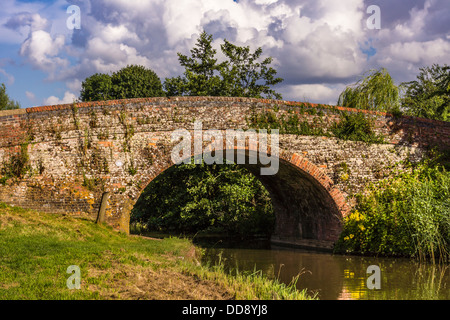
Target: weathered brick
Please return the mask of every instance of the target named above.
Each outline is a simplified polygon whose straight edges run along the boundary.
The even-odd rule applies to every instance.
[[[109,190],[111,194],[107,217],[108,223],[126,230],[130,204],[136,202],[143,189],[157,176],[172,165],[170,153],[174,145],[171,141],[172,130],[184,128],[192,132],[194,119],[203,122],[203,129],[249,129],[247,120],[255,113],[271,110],[280,117],[295,113],[303,120],[312,124],[320,116],[301,112],[301,102],[246,98],[218,97],[163,97],[102,101],[30,108],[0,113],[0,167],[21,150],[20,145],[28,140],[31,144],[28,150],[32,174],[18,182],[10,181],[4,186],[0,185],[0,201],[41,210],[88,215],[95,219],[103,190]],[[446,150],[450,144],[450,123],[410,117],[395,118],[386,113],[327,106],[321,106],[324,114],[317,124],[325,130],[340,118],[339,112],[361,112],[374,119],[376,133],[386,136],[387,145],[369,145],[360,142],[340,141],[333,137],[280,135],[280,173],[273,177],[260,177],[270,191],[272,185],[282,189],[272,193],[277,215],[276,235],[290,237],[312,237],[316,239],[336,239],[340,223],[329,216],[333,214],[343,216],[349,212],[352,199],[347,196],[362,191],[367,184],[390,174],[389,166],[410,157],[413,162],[419,160],[428,146],[437,146]],[[246,150],[257,150],[257,144],[246,144]],[[320,108],[318,104],[309,104],[307,108]],[[348,171],[342,172],[343,163]],[[251,172],[259,173],[258,167]]]

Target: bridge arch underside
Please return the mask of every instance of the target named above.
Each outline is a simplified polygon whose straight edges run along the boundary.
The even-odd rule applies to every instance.
[[[275,244],[309,248],[324,249],[330,250],[338,239],[342,229],[342,213],[329,191],[317,179],[294,163],[290,159],[285,159],[281,156],[268,164],[260,164],[258,153],[254,151],[234,149],[234,163],[240,154],[245,156],[245,164],[237,162],[258,178],[266,188],[270,195],[275,216],[275,228],[270,241]],[[274,167],[274,162],[278,162],[278,169],[275,174],[267,175],[261,175],[261,167]],[[249,157],[257,159],[256,164],[249,163]],[[223,150],[224,157],[227,152]]]

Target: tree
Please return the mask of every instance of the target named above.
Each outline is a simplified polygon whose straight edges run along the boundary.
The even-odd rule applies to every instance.
[[[434,64],[430,67],[420,68],[420,73],[415,81],[407,82],[402,84],[405,88],[405,94],[402,100],[402,107],[408,115],[438,120],[448,121],[450,117],[450,67],[446,65],[442,66]]]
[[[185,95],[185,94],[187,90],[187,79],[180,76],[176,76],[178,77],[166,78],[163,86],[167,96],[180,96]]]
[[[387,70],[383,68],[376,70],[371,70],[353,85],[347,87],[339,96],[338,105],[351,108],[394,112],[399,111],[399,88],[395,85],[393,80]]]
[[[19,103],[17,101],[11,100],[7,93],[6,92],[6,88],[3,82],[0,87],[0,110],[6,110],[19,109],[20,107]]]
[[[191,51],[191,57],[178,53],[180,63],[185,69],[183,76],[165,79],[164,87],[168,96],[184,95],[195,96],[228,96],[266,98],[271,98],[282,99],[281,95],[270,88],[284,80],[281,78],[275,78],[276,70],[268,66],[273,62],[271,57],[265,59],[261,62],[258,61],[262,54],[262,49],[258,48],[255,52],[251,53],[249,47],[240,47],[233,44],[226,40],[221,46],[221,50],[227,60],[219,63],[215,57],[216,51],[212,46],[213,37],[204,31],[200,36],[195,46]]]
[[[165,95],[163,90],[161,81],[155,72],[142,66],[132,65],[124,68],[110,75],[97,73],[85,79],[82,84],[82,88],[80,96],[80,101],[94,101],[120,99],[150,97],[156,97]]]
[[[264,234],[269,236],[273,230],[275,218],[268,192],[255,176],[242,167],[234,164],[218,165],[208,165],[203,164],[183,164],[179,166],[173,166],[160,175],[146,188],[133,209],[131,218],[133,222],[139,222],[147,227],[147,231],[157,231],[183,233],[195,233],[203,231],[225,232],[230,235],[247,235]]]
[[[275,78],[277,71],[269,66],[272,62],[272,57],[268,57],[261,62],[257,62],[262,53],[262,48],[258,48],[254,53],[250,53],[250,47],[240,47],[233,44],[225,39],[224,43],[221,47],[222,51],[228,59],[221,69],[221,75],[225,84],[223,87],[224,90],[223,95],[227,96],[250,97],[262,98],[263,94],[268,98],[282,99],[281,94],[275,92],[271,87],[283,81],[283,78]]]
[[[159,177],[146,189],[133,210],[133,220],[143,222],[149,230],[195,233],[199,231],[222,231],[230,234],[249,235],[262,233],[268,235],[273,231],[274,217],[269,195],[257,178],[241,167],[234,165],[203,165],[183,165],[171,168]],[[252,53],[249,47],[238,47],[225,40],[221,48],[226,61],[218,62],[215,50],[212,45],[213,37],[204,31],[190,51],[191,57],[178,53],[179,62],[184,69],[184,75],[165,79],[164,88],[168,96],[231,96],[281,99],[281,95],[275,92],[271,87],[284,80],[276,77],[277,71],[269,66],[273,62],[271,57],[259,62],[262,52],[261,47]]]
[[[97,73],[87,78],[83,81],[80,96],[80,101],[94,101],[109,100],[113,99],[112,96],[112,78],[107,74],[103,74]]]
[[[114,99],[138,98],[145,97],[157,97],[164,96],[164,93],[160,79],[155,72],[142,66],[131,65],[121,69],[117,72],[113,73],[111,81],[112,80],[113,89],[112,90]]]
[[[194,48],[190,50],[191,54],[191,58],[178,52],[179,63],[185,68],[184,77],[178,77],[166,79],[164,86],[168,96],[180,95],[199,96],[215,96],[220,95],[220,79],[217,73],[222,66],[217,64],[217,59],[215,58],[216,50],[212,48],[212,35],[202,32]]]

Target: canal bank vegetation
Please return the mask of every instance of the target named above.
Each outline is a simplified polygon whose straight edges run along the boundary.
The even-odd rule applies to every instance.
[[[150,238],[123,234],[115,231],[109,226],[95,224],[91,220],[59,214],[44,213],[10,206],[0,203],[0,299],[18,300],[41,299],[150,299],[164,300],[171,299],[311,299],[305,292],[296,290],[294,284],[289,286],[264,277],[259,272],[234,274],[226,273],[221,266],[202,266],[198,261],[199,250],[189,240],[177,238],[154,239]],[[71,275],[67,273],[67,267],[77,265],[81,272],[81,285],[79,290],[70,290],[67,286],[67,281]]]
[[[132,225],[139,228],[139,233],[165,233],[189,235],[210,234],[219,234],[238,237],[251,237],[255,236],[269,238],[274,228],[275,218],[269,194],[260,181],[246,169],[236,164],[211,165],[201,164],[185,164],[171,167],[154,179],[144,191],[133,209],[131,216]]]
[[[415,258],[422,261],[430,260],[434,263],[442,262],[446,263],[450,262],[450,174],[447,167],[431,159],[429,159],[419,164],[411,167],[409,171],[399,173],[395,177],[381,181],[375,185],[370,186],[366,192],[357,196],[357,203],[353,211],[345,218],[343,232],[334,250],[340,253],[358,253],[372,255],[403,256]]]

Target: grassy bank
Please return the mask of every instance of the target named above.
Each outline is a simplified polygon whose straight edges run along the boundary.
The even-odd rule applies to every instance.
[[[175,238],[155,239],[121,234],[106,226],[96,224],[89,220],[63,215],[50,214],[11,207],[0,203],[0,299],[306,299],[310,298],[306,293],[297,291],[294,286],[288,286],[265,278],[256,273],[233,276],[226,274],[220,266],[210,267],[200,266],[197,260],[198,251],[189,240]],[[68,290],[66,281],[71,275],[66,272],[68,267],[74,265],[79,266],[81,273],[81,288],[77,290]]]

